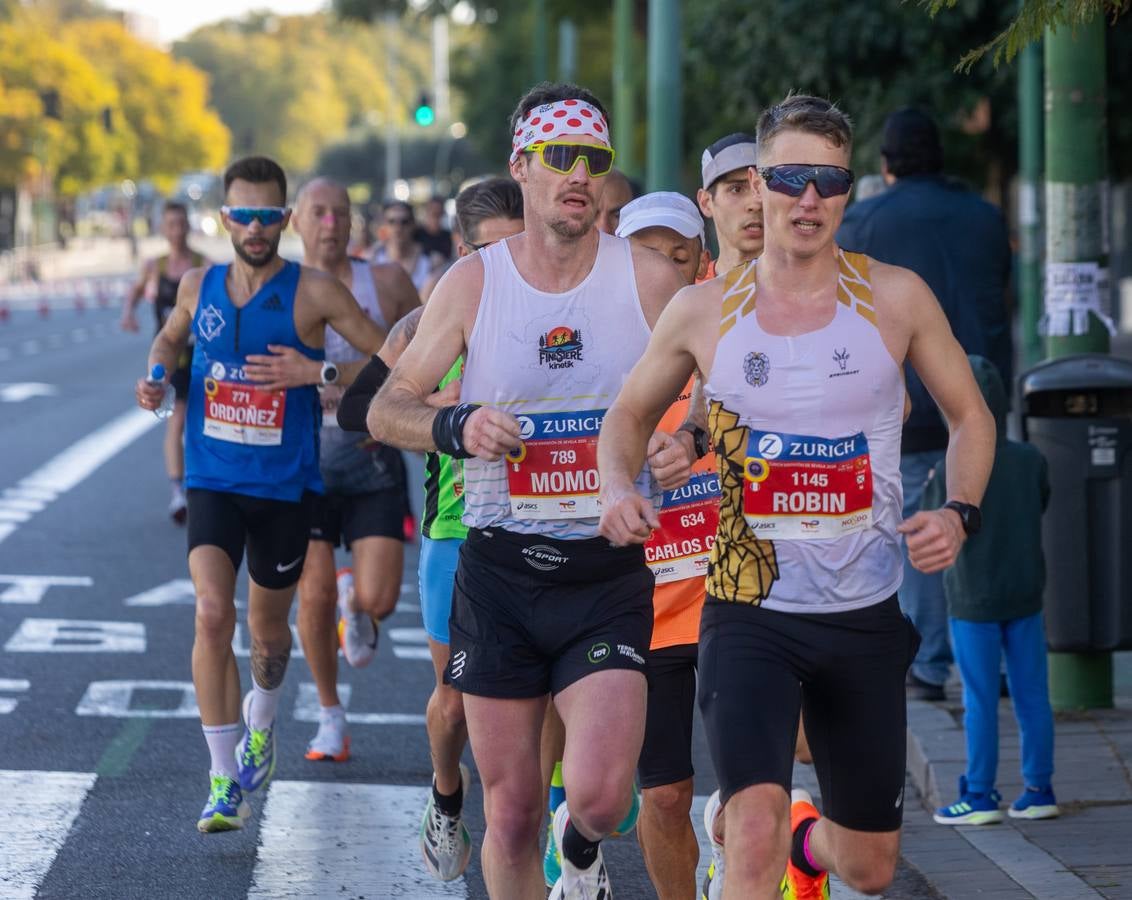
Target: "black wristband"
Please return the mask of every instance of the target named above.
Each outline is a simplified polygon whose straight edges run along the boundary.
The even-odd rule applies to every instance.
[[[347,431],[367,432],[366,418],[371,401],[390,375],[390,370],[386,363],[378,356],[374,355],[346,390],[338,405],[337,420],[340,427]]]
[[[710,439],[707,431],[699,427],[686,422],[679,429],[692,435],[693,440],[693,444],[697,459],[702,458],[710,451]]]
[[[463,442],[463,430],[468,419],[474,411],[480,408],[480,404],[462,403],[457,405],[445,407],[439,410],[432,424],[432,436],[438,451],[458,459],[470,458],[472,454],[465,449]]]

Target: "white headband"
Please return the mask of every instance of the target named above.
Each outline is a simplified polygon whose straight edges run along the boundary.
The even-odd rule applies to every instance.
[[[596,107],[582,100],[568,99],[541,105],[529,111],[523,118],[513,136],[511,162],[515,162],[524,151],[532,149],[543,143],[554,140],[565,134],[584,134],[598,139],[602,146],[610,147],[608,125],[604,116]]]

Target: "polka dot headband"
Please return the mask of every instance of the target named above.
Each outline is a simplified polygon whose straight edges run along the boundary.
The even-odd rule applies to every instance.
[[[529,111],[523,118],[513,135],[511,161],[515,162],[523,152],[534,148],[543,143],[555,140],[566,134],[583,134],[596,138],[602,146],[609,147],[608,125],[604,116],[596,107],[582,100],[568,99],[541,105]]]

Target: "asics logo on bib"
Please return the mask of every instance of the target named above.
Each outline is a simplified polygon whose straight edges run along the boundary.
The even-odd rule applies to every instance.
[[[567,563],[570,558],[553,547],[548,545],[532,545],[521,550],[522,555],[527,563],[533,568],[540,571],[554,571]]]

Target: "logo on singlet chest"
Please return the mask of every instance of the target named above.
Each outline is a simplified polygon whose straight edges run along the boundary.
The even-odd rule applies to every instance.
[[[546,334],[539,334],[539,363],[551,369],[571,368],[583,359],[582,331],[566,326],[558,326],[550,329]]]

